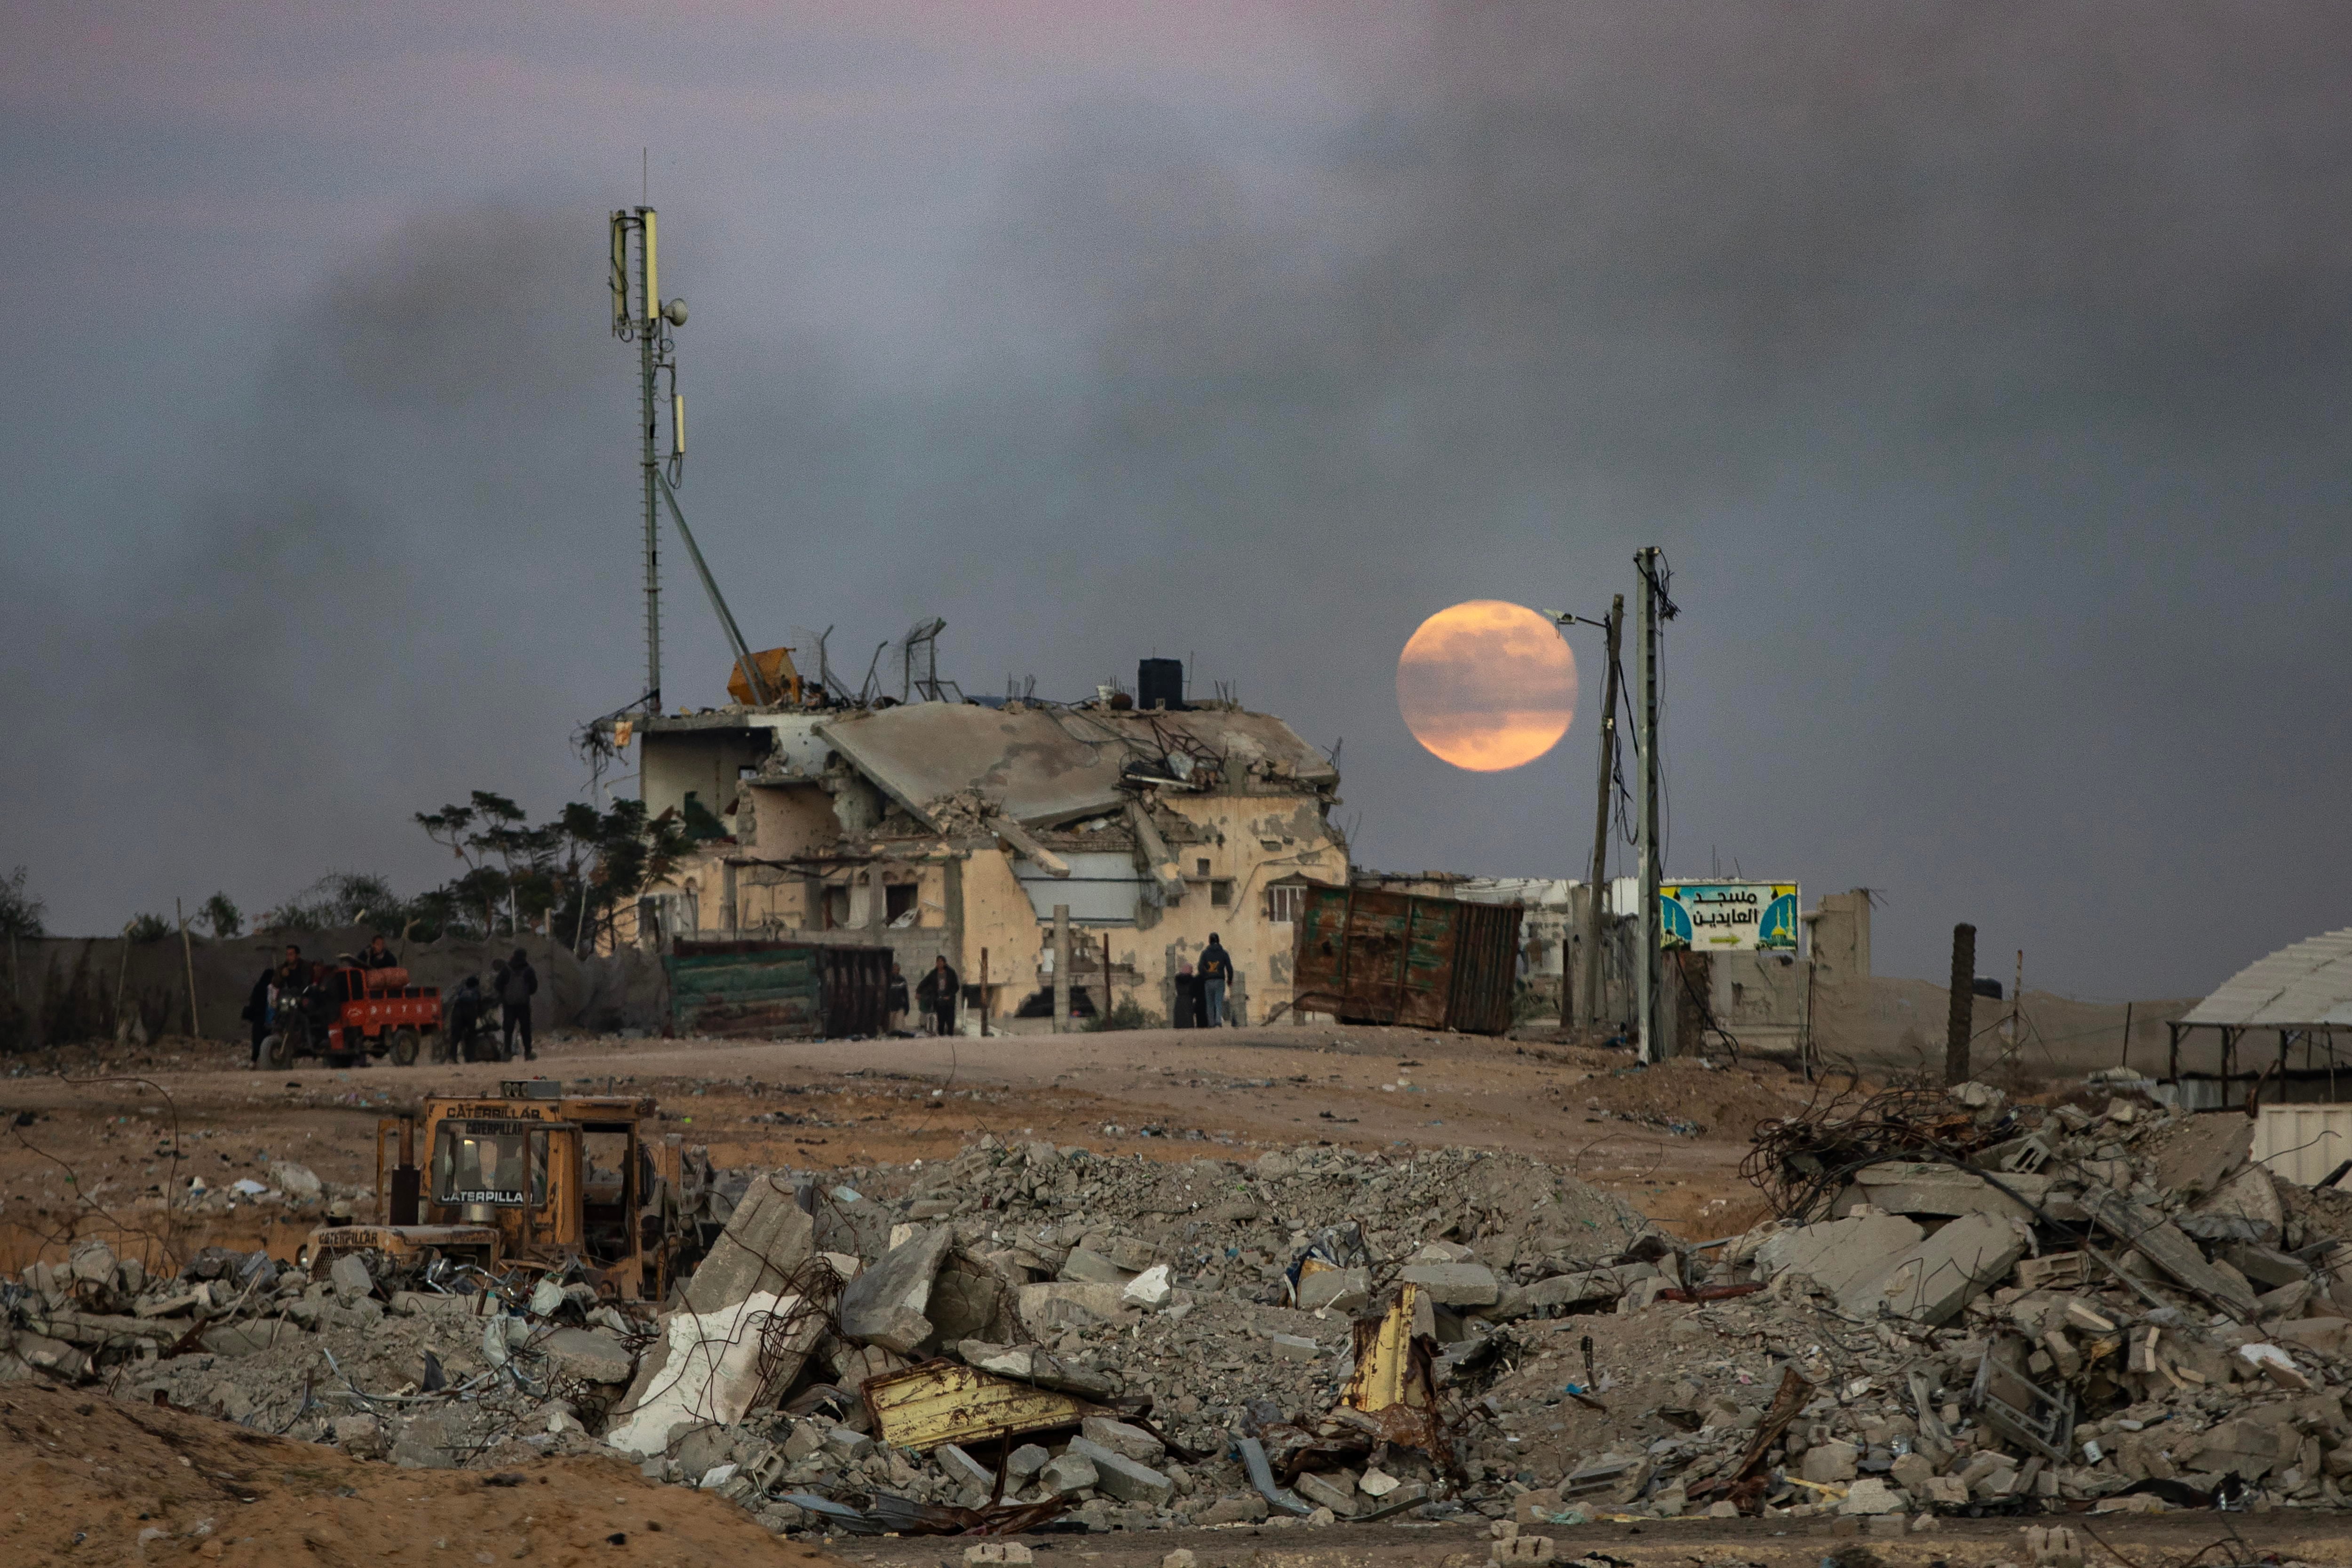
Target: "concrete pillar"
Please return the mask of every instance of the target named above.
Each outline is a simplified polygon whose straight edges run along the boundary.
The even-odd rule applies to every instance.
[[[732,860],[721,862],[721,914],[720,922],[730,940],[736,939],[740,930],[740,918],[738,900],[738,866]]]
[[[1948,1087],[1969,1080],[1970,1074],[1969,1047],[1972,1037],[1975,926],[1963,922],[1954,928],[1949,984],[1945,1080]]]
[[[1071,1020],[1071,989],[1070,977],[1073,957],[1068,905],[1055,905],[1054,909],[1054,1032],[1068,1032]]]

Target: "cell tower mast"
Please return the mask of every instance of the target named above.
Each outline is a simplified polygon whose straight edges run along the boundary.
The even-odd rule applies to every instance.
[[[764,707],[777,699],[752,657],[685,520],[676,495],[685,456],[683,396],[677,390],[672,330],[685,324],[688,314],[683,299],[661,300],[658,289],[656,213],[648,205],[614,211],[610,227],[613,335],[638,345],[647,686],[642,702],[651,714],[661,711],[661,637],[658,525],[659,509],[666,504],[755,701]],[[663,456],[658,442],[659,392],[666,375],[671,417],[671,450]]]

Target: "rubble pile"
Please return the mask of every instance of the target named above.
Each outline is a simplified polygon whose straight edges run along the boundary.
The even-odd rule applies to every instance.
[[[1701,1514],[1824,1518],[1833,1529],[1897,1534],[1951,1513],[2336,1506],[2352,1467],[2352,1194],[2294,1187],[2251,1161],[2248,1117],[2169,1110],[2143,1080],[2113,1077],[2058,1105],[2011,1104],[1990,1087],[1886,1096],[1761,1127],[1749,1172],[1781,1215],[1738,1237],[1696,1241],[1664,1236],[1627,1205],[1535,1159],[1463,1149],[1373,1154],[1325,1145],[1177,1163],[984,1138],[943,1163],[718,1177],[730,1213],[709,1254],[657,1313],[602,1300],[582,1274],[490,1276],[350,1253],[316,1279],[256,1255],[205,1253],[161,1280],[91,1243],[0,1289],[9,1325],[0,1374],[84,1381],[409,1466],[495,1466],[529,1452],[604,1452],[656,1479],[718,1491],[777,1531],[954,1532],[1488,1518],[1498,1529]]]

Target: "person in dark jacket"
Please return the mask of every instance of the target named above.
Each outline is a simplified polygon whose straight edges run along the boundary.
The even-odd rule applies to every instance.
[[[1190,963],[1181,963],[1173,983],[1172,1027],[1190,1028],[1195,1026],[1195,1015],[1199,1003],[1199,982]]]
[[[894,1037],[907,1034],[908,1016],[911,1009],[911,999],[908,983],[898,963],[893,960],[887,983],[886,1031]]]
[[[270,1018],[270,991],[278,973],[275,967],[264,969],[253,986],[242,1016],[250,1025],[252,1049],[252,1065],[258,1068],[261,1043],[268,1033]]]
[[[448,1058],[454,1061],[475,1060],[478,1032],[487,1004],[478,975],[468,975],[451,993],[446,1012],[445,1023]]]
[[[1211,932],[1201,958],[1198,970],[1204,1004],[1203,1027],[1224,1026],[1226,990],[1234,971],[1229,952],[1221,944],[1218,933]]]
[[[525,1059],[535,1059],[531,1016],[531,1000],[538,987],[537,976],[523,949],[518,947],[508,963],[499,986],[499,999],[502,1005],[503,1049],[507,1059],[512,1060],[516,1033],[520,1029]]]
[[[956,1010],[960,991],[960,977],[942,953],[935,959],[935,965],[917,988],[917,994],[932,1018],[934,1035],[946,1036],[954,1033]]]
[[[380,931],[373,935],[367,949],[358,959],[358,967],[369,970],[399,967],[401,961],[390,951],[385,936]]]

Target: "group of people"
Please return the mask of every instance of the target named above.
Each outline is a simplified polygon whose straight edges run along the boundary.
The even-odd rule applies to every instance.
[[[536,1059],[530,1005],[540,982],[524,949],[517,948],[509,959],[494,962],[491,986],[486,996],[478,975],[467,975],[445,1000],[443,1024],[454,1060],[470,1059],[493,1002],[501,1009],[502,1059],[512,1059],[519,1034],[526,1059]],[[243,1016],[250,1027],[253,1067],[259,1068],[263,1039],[292,1026],[298,1013],[306,1012],[320,1030],[332,1024],[332,1006],[320,985],[329,965],[305,960],[299,944],[289,942],[279,962],[264,971],[252,987]],[[353,967],[371,971],[403,967],[401,959],[391,951],[386,935],[378,931],[362,952],[349,961]]]
[[[888,1032],[895,1037],[909,1036],[908,1020],[919,1002],[924,1029],[933,1037],[954,1034],[961,980],[944,955],[939,955],[921,981],[911,987],[897,961],[891,963],[887,995]],[[1189,963],[1181,964],[1174,982],[1174,1016],[1171,1021],[1175,1027],[1220,1027],[1227,1024],[1226,995],[1235,968],[1229,952],[1223,947],[1218,933],[1211,932],[1197,966]]]
[[[891,964],[887,1000],[888,1033],[902,1037],[910,1033],[908,1025],[913,1004],[919,1000],[928,1031],[935,1037],[954,1034],[961,986],[960,975],[943,954],[936,956],[933,968],[910,990],[908,980],[895,959]]]

